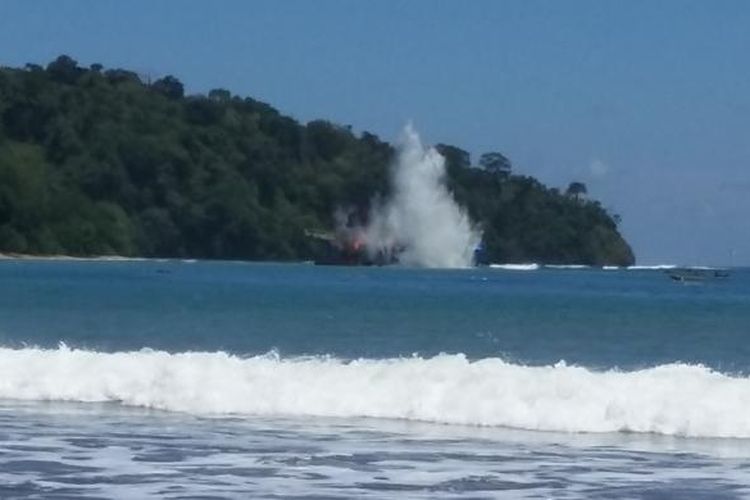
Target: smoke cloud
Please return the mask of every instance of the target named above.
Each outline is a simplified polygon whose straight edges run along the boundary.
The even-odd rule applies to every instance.
[[[390,199],[374,204],[364,233],[368,252],[374,257],[393,259],[405,265],[435,268],[461,268],[472,266],[474,251],[481,240],[481,234],[472,224],[467,214],[458,206],[445,184],[445,159],[433,148],[425,148],[413,127],[409,124],[404,129],[399,146],[399,154],[391,172],[392,194]]]

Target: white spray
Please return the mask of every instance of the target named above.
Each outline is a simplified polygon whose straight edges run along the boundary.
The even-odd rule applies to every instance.
[[[424,148],[416,131],[408,124],[402,135],[397,161],[392,168],[393,195],[385,203],[375,204],[365,234],[368,250],[374,255],[392,255],[402,264],[414,266],[437,268],[461,268],[472,266],[473,253],[481,239],[481,234],[472,224],[467,215],[457,204],[445,185],[445,159],[433,148]]]
[[[240,357],[221,352],[199,352],[171,353],[149,350],[108,353],[71,349],[63,345],[56,349],[12,349],[0,347],[0,400],[106,402],[198,414],[215,414],[314,417],[364,417],[415,420],[447,424],[497,426],[546,431],[579,432],[638,432],[697,437],[750,438],[750,378],[720,374],[700,365],[670,364],[634,371],[595,371],[562,363],[550,366],[523,366],[492,357],[473,361],[460,354],[422,358],[362,359],[347,361],[329,357],[280,358],[276,353],[252,357]]]

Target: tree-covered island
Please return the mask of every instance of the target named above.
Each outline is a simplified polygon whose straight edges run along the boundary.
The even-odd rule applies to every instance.
[[[395,154],[394,147],[370,133],[355,134],[349,128],[318,119],[303,125],[264,103],[216,88],[205,95],[185,95],[182,83],[171,75],[152,82],[129,70],[104,68],[97,63],[86,69],[65,55],[44,67],[30,64],[23,68],[0,68],[0,252],[26,254],[108,255],[263,260],[315,260],[328,250],[321,235],[332,234],[341,207],[363,223],[373,199],[389,194],[388,168]],[[456,199],[482,228],[485,257],[490,262],[534,262],[558,264],[631,265],[635,256],[617,230],[618,217],[607,212],[599,203],[586,197],[586,185],[574,181],[566,190],[550,189],[531,177],[514,173],[511,162],[499,152],[484,153],[474,165],[468,152],[443,143],[436,148],[446,157],[448,184]]]

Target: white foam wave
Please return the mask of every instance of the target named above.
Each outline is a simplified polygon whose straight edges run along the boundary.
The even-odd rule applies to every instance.
[[[508,263],[506,264],[490,264],[489,267],[494,269],[498,269],[520,271],[531,271],[540,269],[541,265],[534,263],[516,264]]]
[[[284,359],[271,355],[243,358],[223,353],[192,352],[175,354],[148,350],[133,352],[103,353],[61,347],[57,349],[0,349],[0,399],[100,402],[113,401],[128,405],[191,413],[394,418],[453,424],[496,426],[549,431],[586,432],[643,432],[700,437],[750,437],[750,379],[719,374],[699,365],[672,364],[631,372],[596,372],[562,363],[553,366],[533,367],[515,365],[496,358],[471,361],[460,355],[441,355],[431,358],[408,358],[346,361],[319,357]]]
[[[660,265],[654,265],[650,266],[644,265],[636,265],[627,267],[628,270],[668,270],[677,269],[700,270],[725,270],[728,268],[716,267],[712,266],[694,265],[687,265],[681,266],[669,264],[664,264]]]
[[[676,265],[668,264],[663,264],[659,265],[637,265],[629,266],[625,269],[630,270],[665,270],[674,269],[678,267]]]
[[[550,269],[569,269],[573,270],[580,269],[589,269],[591,266],[579,264],[557,265],[559,264],[545,264],[544,267]]]

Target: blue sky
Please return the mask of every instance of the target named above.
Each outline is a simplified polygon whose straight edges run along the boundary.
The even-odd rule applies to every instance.
[[[445,142],[471,151],[475,158],[484,151],[500,150],[512,159],[516,172],[534,175],[550,186],[566,186],[572,179],[587,182],[590,194],[623,218],[622,231],[635,248],[639,263],[750,264],[750,14],[750,1],[492,1],[228,1],[0,0],[0,64],[12,66],[48,62],[64,52],[86,65],[99,61],[107,67],[124,67],[157,77],[173,73],[185,83],[189,92],[204,92],[217,86],[260,99],[303,121],[322,117],[394,140],[405,122],[412,119],[428,143]]]

